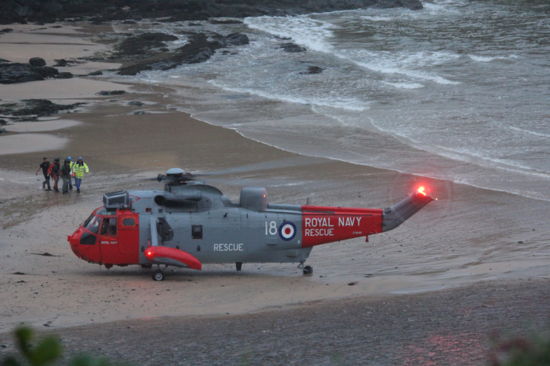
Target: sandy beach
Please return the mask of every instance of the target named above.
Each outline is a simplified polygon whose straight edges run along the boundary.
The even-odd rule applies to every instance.
[[[549,228],[546,221],[549,202],[326,159],[301,156],[246,139],[235,131],[203,123],[171,107],[179,102],[168,86],[113,82],[82,75],[91,71],[115,68],[116,64],[84,63],[65,68],[77,76],[72,79],[39,81],[0,86],[1,103],[31,98],[46,98],[58,103],[85,103],[74,113],[59,114],[45,121],[21,122],[6,126],[7,133],[0,135],[0,293],[0,342],[9,345],[7,332],[22,323],[61,334],[70,351],[99,351],[119,359],[136,340],[128,330],[152,334],[178,334],[177,325],[204,334],[221,326],[228,338],[252,342],[249,335],[275,329],[258,325],[270,318],[271,324],[281,324],[275,346],[263,341],[251,348],[251,363],[274,364],[294,364],[312,355],[302,350],[283,352],[288,343],[284,335],[297,329],[282,320],[287,316],[301,325],[296,340],[322,348],[323,344],[305,336],[309,328],[318,333],[345,333],[342,328],[315,329],[327,314],[343,314],[367,309],[375,321],[365,315],[364,332],[373,350],[363,353],[363,344],[344,345],[337,342],[331,346],[335,359],[324,353],[314,359],[320,364],[351,364],[358,358],[348,358],[342,350],[351,347],[355,355],[378,355],[376,365],[453,364],[461,354],[468,364],[482,364],[489,330],[523,331],[546,316],[550,271]],[[314,275],[306,278],[293,264],[245,264],[243,272],[236,273],[233,265],[205,265],[202,272],[170,268],[166,282],[152,282],[149,271],[135,266],[108,269],[81,261],[71,251],[66,239],[95,208],[101,206],[103,193],[119,190],[160,188],[152,178],[172,167],[204,172],[229,170],[227,174],[207,179],[235,202],[242,185],[266,186],[270,202],[386,208],[406,195],[413,182],[428,182],[439,198],[396,230],[369,238],[336,243],[315,248],[308,262],[314,269]],[[0,36],[0,58],[22,62],[33,56],[43,57],[49,65],[54,59],[83,57],[104,50],[106,46],[91,42],[90,27],[17,25],[14,32]],[[41,176],[34,174],[43,156],[63,158],[70,155],[84,157],[92,172],[84,179],[81,195],[41,191]],[[458,334],[453,333],[457,314],[466,314],[482,308],[485,329],[470,319]],[[223,347],[211,364],[222,364],[223,355],[232,354],[234,364],[246,359],[243,352]],[[417,324],[422,324],[412,343],[395,336],[403,326],[413,335]],[[457,349],[442,358],[428,358],[428,353],[458,344]],[[401,347],[408,344],[398,356],[385,358],[379,355],[388,347]],[[119,350],[107,345],[111,339],[103,334],[120,330]],[[393,324],[393,332],[383,331],[393,316],[411,325]],[[163,356],[130,359],[141,364],[154,364]],[[173,344],[173,354],[187,354],[190,346]],[[98,96],[102,90],[125,90],[122,95]],[[252,331],[248,336],[227,331],[241,326]],[[491,302],[467,296],[492,292]],[[205,339],[203,353],[222,339]],[[511,323],[505,323],[518,308],[525,311]],[[473,331],[482,344],[466,342]],[[78,342],[90,336],[94,340],[81,348]],[[184,364],[169,358],[164,358],[166,364]],[[470,347],[474,349],[471,357],[461,353]],[[196,358],[196,364],[208,364],[208,359]],[[433,339],[432,348],[425,345],[426,339]],[[529,298],[535,293],[540,306]],[[432,329],[446,330],[444,337]],[[156,338],[168,345],[172,339]],[[431,312],[419,310],[428,304]],[[437,327],[430,316],[436,313]],[[328,325],[340,322],[332,317]],[[0,348],[0,355],[12,347]]]

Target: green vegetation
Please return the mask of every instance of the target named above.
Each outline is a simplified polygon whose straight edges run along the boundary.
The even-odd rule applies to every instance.
[[[507,341],[498,343],[494,349],[490,356],[490,366],[550,366],[550,337],[538,337],[529,339],[527,338],[517,338]]]
[[[62,346],[60,340],[54,336],[48,336],[41,339],[33,346],[34,333],[32,329],[27,327],[19,327],[14,331],[14,336],[18,354],[13,355],[9,355],[0,360],[0,366],[43,366],[60,365],[62,356]],[[98,358],[85,355],[80,355],[65,363],[70,366],[117,366],[104,358]]]

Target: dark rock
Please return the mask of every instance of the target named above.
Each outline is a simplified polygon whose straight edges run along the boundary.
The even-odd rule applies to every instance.
[[[132,114],[137,115],[145,115],[146,113],[145,111],[139,110],[141,111],[136,111]]]
[[[301,52],[305,52],[306,50],[305,48],[300,46],[293,43],[284,43],[279,46],[286,52],[294,53]]]
[[[0,33],[8,33],[13,31],[13,29],[11,28],[5,28],[3,29],[2,30],[1,28]]]
[[[392,0],[379,0],[378,3],[383,3],[386,7],[390,8],[399,7],[403,7],[407,8],[411,10],[419,10],[423,9],[423,6],[421,2],[417,0],[396,0],[398,1]]]
[[[44,66],[46,67],[34,67],[35,71],[44,78],[46,78],[55,77],[58,73],[57,69],[50,67]]]
[[[120,43],[116,48],[121,55],[134,55],[141,54],[145,53],[153,48],[157,48],[165,46],[164,42],[169,41],[177,40],[178,37],[171,35],[163,33],[145,33],[140,35],[127,38]]]
[[[123,24],[137,24],[137,22],[133,20],[126,20],[121,23]]]
[[[121,95],[127,93],[123,90],[113,90],[109,91],[101,91],[96,94],[103,96]]]
[[[68,66],[68,64],[67,60],[63,59],[55,59],[56,63],[53,65],[56,67],[64,67]]]
[[[140,101],[131,101],[127,103],[129,104],[127,105],[137,106],[141,107],[142,105],[143,107],[144,103]]]
[[[185,63],[191,64],[203,62],[207,60],[214,54],[215,50],[225,46],[225,43],[219,40],[209,41],[206,34],[198,33],[190,33],[188,43],[183,46],[172,53],[165,53],[157,55],[138,61],[133,64],[127,65],[118,70],[120,75],[134,75],[142,71],[151,70],[166,70],[171,69]]]
[[[0,119],[0,125],[2,126],[7,125],[8,122],[6,120],[2,119]]]
[[[73,74],[69,72],[61,72],[54,76],[57,79],[66,79],[73,78]]]
[[[6,129],[4,128],[0,128],[0,134],[2,134],[6,132]]]
[[[103,74],[103,72],[98,70],[99,71],[95,71],[88,74],[90,76],[98,76]]]
[[[249,39],[247,35],[246,34],[238,33],[232,33],[225,37],[225,41],[227,45],[231,45],[235,46],[240,45],[244,45],[249,44]]]
[[[410,9],[422,9],[421,0],[319,0],[302,2],[286,0],[259,0],[255,1],[245,0],[226,1],[214,0],[115,0],[96,0],[92,1],[58,0],[41,1],[37,0],[1,0],[0,5],[0,24],[7,24],[17,22],[51,22],[57,19],[82,20],[87,16],[87,20],[98,23],[113,20],[148,18],[165,18],[169,21],[180,20],[205,20],[222,17],[241,18],[249,16],[272,15],[294,15],[315,12],[322,12],[355,9],[375,6],[382,7],[406,7]]]
[[[0,114],[14,116],[46,116],[56,113],[60,111],[73,109],[82,104],[83,103],[79,103],[68,105],[60,105],[44,99],[26,99],[18,103],[4,104],[0,106]],[[23,119],[28,120],[30,119],[26,117]]]
[[[46,63],[44,59],[39,57],[34,57],[30,59],[29,58],[29,63],[31,66],[38,67],[42,67],[46,65]]]
[[[191,38],[187,44],[177,50],[177,53],[174,59],[176,62],[183,63],[198,63],[203,62],[207,60],[214,54],[215,50],[224,46],[224,44],[219,42],[208,42],[206,34],[194,34]]]
[[[0,63],[0,84],[6,84],[42,80],[48,77],[52,77],[58,73],[57,70],[51,67],[34,67],[29,64],[13,63]]]
[[[11,61],[4,59],[0,58],[0,63],[8,63]]]
[[[322,72],[324,69],[318,66],[308,66],[308,70],[305,72],[300,72],[300,74],[317,74],[322,73]]]
[[[346,285],[350,286],[353,286],[357,284],[359,282],[354,281],[352,282],[350,282]]]

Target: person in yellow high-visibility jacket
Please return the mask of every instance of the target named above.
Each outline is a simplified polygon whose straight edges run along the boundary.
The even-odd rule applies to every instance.
[[[77,161],[73,164],[71,168],[71,172],[74,176],[75,180],[75,185],[77,189],[77,193],[80,193],[80,188],[82,180],[85,174],[89,173],[90,171],[88,165],[84,162],[82,157],[78,157]]]

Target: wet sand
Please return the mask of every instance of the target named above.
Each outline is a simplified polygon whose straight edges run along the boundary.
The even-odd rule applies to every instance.
[[[430,332],[431,316],[416,299],[427,299],[434,312],[440,312],[438,323],[442,329],[452,329],[457,319],[444,311],[452,304],[457,309],[470,291],[456,289],[483,281],[493,281],[472,292],[495,291],[494,302],[508,295],[528,299],[530,293],[546,295],[547,281],[531,281],[529,286],[509,285],[511,280],[550,277],[549,227],[545,221],[548,203],[446,182],[429,181],[439,198],[396,230],[370,238],[367,244],[362,238],[315,248],[307,264],[314,266],[314,276],[305,278],[293,264],[245,264],[243,273],[235,273],[233,265],[206,265],[201,273],[173,268],[164,283],[152,282],[149,271],[134,267],[106,269],[77,259],[70,250],[66,238],[101,202],[102,193],[124,189],[159,188],[151,178],[171,167],[205,171],[239,168],[237,173],[211,178],[207,181],[221,188],[231,199],[237,200],[241,185],[266,185],[272,202],[278,203],[386,207],[406,195],[413,183],[426,182],[425,178],[316,158],[301,157],[243,138],[236,132],[205,124],[171,108],[179,101],[163,86],[115,85],[130,92],[121,96],[94,97],[82,112],[59,117],[79,121],[78,125],[46,132],[67,143],[49,146],[48,150],[0,156],[0,250],[0,291],[5,294],[0,301],[0,333],[6,332],[22,321],[42,329],[84,325],[88,328],[69,328],[65,334],[75,334],[68,342],[74,350],[88,329],[97,343],[89,343],[92,350],[99,348],[116,357],[124,356],[106,345],[110,343],[127,350],[136,348],[130,334],[114,343],[100,336],[114,329],[125,329],[116,321],[173,316],[184,320],[151,320],[146,324],[162,324],[142,331],[166,346],[181,347],[171,354],[182,355],[190,350],[163,338],[159,334],[181,335],[167,323],[186,327],[187,321],[199,323],[207,316],[212,327],[242,325],[243,333],[222,333],[238,339],[263,318],[251,314],[247,319],[225,315],[254,313],[263,309],[278,309],[265,318],[277,324],[291,305],[297,324],[314,304],[316,317],[300,326],[303,335],[310,329],[318,334],[344,332],[335,319],[322,328],[319,319],[341,313],[355,313],[354,302],[360,307],[375,300],[378,312],[386,303],[395,313],[383,313],[366,333],[377,346],[371,351],[382,357],[381,353],[403,341],[385,341],[388,316],[398,317],[396,335],[408,310],[416,314],[417,323],[427,328],[415,336],[414,327],[407,327],[415,340]],[[82,195],[64,195],[40,191],[40,176],[33,175],[43,154],[51,157],[84,156],[93,173],[84,180]],[[290,359],[294,354],[314,357],[290,346],[286,337],[288,324],[274,345],[261,341],[252,353],[274,358],[265,362],[277,364],[277,354]],[[520,301],[510,308],[526,309],[526,320],[548,310],[540,303],[525,307]],[[339,364],[321,351],[320,363]],[[318,348],[324,344],[307,337],[301,340]],[[354,342],[354,354],[371,354]],[[220,349],[221,354],[231,354],[246,359],[246,354]],[[151,364],[163,355],[150,355],[142,364]],[[30,134],[22,133],[0,137],[5,140]],[[334,353],[343,352],[341,343],[335,342]],[[215,346],[205,337],[204,350]],[[128,105],[131,100],[145,102],[143,106]],[[395,296],[395,294],[427,293],[419,296]],[[124,326],[132,328],[143,322],[139,320]],[[14,96],[18,88],[32,83],[13,85]],[[510,313],[502,311],[493,316],[507,317]],[[49,91],[53,98],[57,93],[54,84]],[[351,333],[361,331],[348,323]],[[497,320],[495,328],[505,325]],[[485,314],[491,318],[491,306]]]
[[[112,322],[101,326],[87,325],[55,330],[54,334],[61,338],[67,359],[81,353],[107,356],[112,360],[129,362],[135,365],[225,365],[229,364],[294,365],[309,364],[332,365],[355,365],[359,364],[387,366],[446,365],[488,365],[496,343],[519,337],[529,337],[549,331],[550,293],[549,279],[544,280],[483,282],[465,287],[421,294],[377,297],[364,296],[333,301],[317,301],[245,314],[193,317],[143,317],[137,320]],[[0,353],[13,351],[13,343],[5,334],[0,336]],[[41,331],[41,337],[52,331]]]

